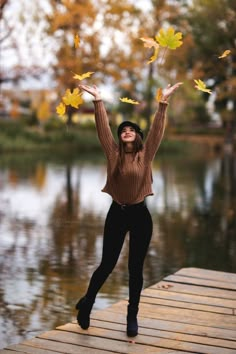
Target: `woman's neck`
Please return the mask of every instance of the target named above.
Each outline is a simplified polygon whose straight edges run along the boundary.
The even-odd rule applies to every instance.
[[[133,143],[129,143],[125,144],[125,145],[124,149],[125,153],[130,153],[134,152],[134,148]]]

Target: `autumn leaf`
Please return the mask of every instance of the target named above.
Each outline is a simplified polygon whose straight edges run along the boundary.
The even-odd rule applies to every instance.
[[[143,37],[139,39],[142,40],[144,43],[144,47],[150,48],[154,47],[155,48],[159,48],[159,44],[152,38],[147,37]]]
[[[157,59],[159,50],[159,44],[152,38],[147,37],[143,37],[139,39],[144,42],[144,47],[148,48],[152,48],[152,47],[154,48],[154,52],[153,56],[151,56],[148,62],[148,64],[149,64],[153,62]]]
[[[150,58],[148,62],[148,64],[152,63],[153,62],[157,59],[158,55],[158,48],[155,48],[154,51],[154,53]]]
[[[162,27],[156,36],[155,37],[156,41],[160,44],[160,46],[169,48],[170,49],[174,50],[178,47],[179,47],[184,43],[181,41],[182,37],[182,33],[180,32],[175,33],[175,30],[171,27],[170,27],[166,30],[165,31]]]
[[[82,81],[80,80],[82,80],[89,77],[93,74],[95,73],[93,72],[87,72],[81,75],[74,73],[75,75],[73,77],[74,79]]]
[[[219,56],[218,57],[219,59],[227,57],[231,52],[231,50],[226,50]]]
[[[80,38],[77,33],[74,37],[74,44],[75,48],[78,48],[80,44]]]
[[[56,110],[59,116],[63,116],[65,114],[66,108],[65,104],[63,102],[59,102],[61,103],[56,107]]]
[[[162,99],[162,95],[163,93],[161,88],[158,88],[156,93],[156,97],[155,97],[157,102],[160,102]]]
[[[200,80],[194,80],[195,84],[196,82],[195,88],[196,88],[201,91],[206,92],[210,94],[213,92],[209,89],[208,90],[205,84],[202,80],[198,79]]]
[[[130,99],[126,97],[122,98],[120,98],[120,101],[123,102],[132,104],[136,105],[140,103],[139,102],[132,99]]]
[[[81,93],[78,88],[75,88],[72,93],[69,88],[66,91],[65,96],[62,97],[62,99],[65,105],[70,105],[75,108],[79,108],[77,107],[83,103],[82,95],[82,91]]]

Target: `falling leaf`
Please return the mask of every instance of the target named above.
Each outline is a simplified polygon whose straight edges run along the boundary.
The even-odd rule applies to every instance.
[[[147,37],[143,37],[139,39],[142,40],[144,43],[144,47],[150,48],[154,47],[155,48],[159,48],[159,44],[152,38]]]
[[[132,104],[136,105],[140,103],[139,102],[132,99],[130,99],[126,97],[122,98],[120,98],[120,101],[123,102]]]
[[[148,62],[148,64],[152,63],[153,62],[157,59],[158,55],[158,50],[160,49],[156,48],[155,47],[153,56],[151,56]]]
[[[80,92],[78,88],[75,88],[72,93],[69,88],[68,90],[67,88],[65,95],[62,99],[65,105],[70,105],[75,108],[76,108],[83,103],[83,100],[81,96],[82,96],[82,92]]]
[[[80,44],[80,38],[78,34],[77,33],[74,37],[74,44],[75,48],[78,48]]]
[[[95,73],[93,72],[87,72],[81,75],[73,73],[75,74],[73,77],[73,78],[81,81],[82,80],[89,77],[93,74]]]
[[[63,116],[65,114],[66,108],[65,104],[63,102],[59,102],[61,103],[56,107],[56,110],[59,116]]]
[[[178,47],[179,47],[184,43],[181,41],[182,37],[182,33],[180,32],[175,33],[175,30],[171,27],[170,27],[166,30],[165,31],[162,27],[156,36],[155,37],[156,41],[160,44],[160,46],[169,48],[170,49],[174,50]]]
[[[154,48],[154,52],[153,56],[151,56],[148,62],[148,64],[149,64],[153,62],[157,59],[159,50],[159,44],[152,38],[147,37],[143,37],[139,39],[144,42],[144,47],[148,48],[152,48],[152,47]]]
[[[161,88],[158,88],[156,93],[156,97],[155,97],[157,102],[160,102],[162,99],[162,95],[163,93]]]
[[[201,91],[206,92],[210,94],[213,92],[209,89],[208,90],[205,84],[202,80],[198,79],[200,80],[194,80],[195,84],[196,82],[195,88],[196,88]]]
[[[217,57],[221,59],[222,58],[223,58],[227,57],[231,52],[231,50],[226,50],[219,56]]]

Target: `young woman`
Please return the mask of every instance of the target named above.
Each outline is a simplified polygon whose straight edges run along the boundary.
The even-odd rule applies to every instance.
[[[166,88],[163,93],[163,99],[160,103],[145,142],[143,142],[143,132],[137,124],[127,121],[120,124],[117,131],[119,142],[117,146],[110,129],[108,117],[97,86],[79,85],[80,89],[89,93],[94,97],[95,119],[98,136],[107,159],[107,181],[102,191],[108,193],[112,198],[112,202],[106,218],[104,229],[103,250],[101,263],[92,275],[86,294],[76,304],[78,324],[85,330],[90,326],[90,314],[98,292],[117,263],[127,232],[129,232],[129,257],[128,261],[129,279],[129,299],[127,313],[127,335],[134,338],[138,333],[138,324],[137,317],[141,292],[143,284],[143,267],[145,258],[152,235],[152,219],[145,202],[146,197],[153,194],[151,186],[152,182],[152,175],[151,164],[163,136],[165,124],[165,114],[168,103],[167,99],[182,83],[178,83]]]

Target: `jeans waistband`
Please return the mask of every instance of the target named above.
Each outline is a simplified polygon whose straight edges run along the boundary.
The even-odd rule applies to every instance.
[[[146,201],[144,200],[138,203],[134,204],[120,204],[116,202],[113,199],[113,204],[117,206],[122,210],[129,210],[141,207],[146,206]]]

